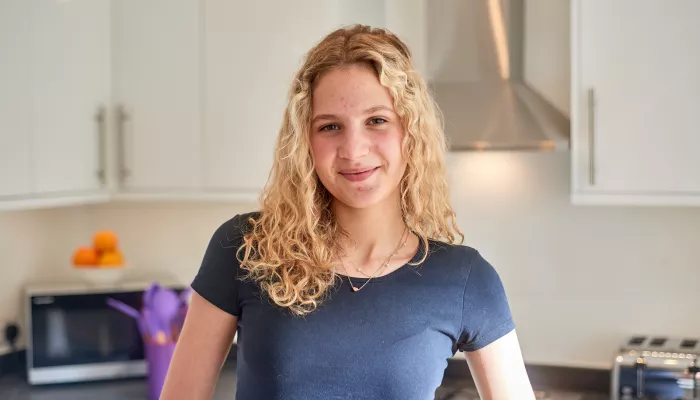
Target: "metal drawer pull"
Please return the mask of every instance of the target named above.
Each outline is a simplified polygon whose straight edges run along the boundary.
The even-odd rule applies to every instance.
[[[125,124],[129,117],[122,105],[118,105],[116,110],[117,116],[116,115],[117,123],[117,150],[119,179],[121,183],[131,174],[126,165],[125,154]]]
[[[587,105],[588,117],[588,133],[589,155],[589,183],[591,186],[595,185],[596,178],[595,159],[595,108],[596,104],[595,91],[592,87],[588,91],[588,101]]]
[[[98,142],[98,169],[96,175],[101,185],[106,185],[106,164],[105,145],[106,135],[105,116],[106,112],[104,107],[101,105],[95,115],[95,121],[97,125]]]

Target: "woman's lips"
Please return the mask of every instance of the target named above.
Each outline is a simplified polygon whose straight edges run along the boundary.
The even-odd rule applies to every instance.
[[[339,174],[346,179],[352,182],[360,182],[365,180],[371,176],[379,167],[374,168],[356,171],[343,171]]]

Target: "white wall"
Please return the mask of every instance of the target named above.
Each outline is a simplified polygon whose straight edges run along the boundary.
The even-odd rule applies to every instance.
[[[250,206],[241,205],[234,207],[229,205],[195,204],[115,204],[104,206],[59,208],[51,210],[0,213],[0,330],[9,321],[16,321],[24,328],[24,318],[22,290],[26,283],[71,281],[80,278],[79,272],[71,267],[71,259],[74,249],[82,245],[89,245],[94,232],[100,229],[112,229],[119,235],[121,248],[130,267],[128,273],[135,278],[161,276],[177,279],[186,285],[190,280],[200,261],[209,238],[219,224],[237,212],[248,210]],[[8,351],[0,338],[0,355]],[[26,338],[22,335],[18,344],[24,348]]]
[[[67,208],[65,209],[25,211],[21,212],[0,212],[0,331],[8,321],[17,321],[24,327],[24,317],[22,299],[22,286],[30,279],[43,279],[42,275],[48,271],[52,276],[64,274],[70,264],[72,252],[70,245],[76,238],[81,236],[85,228],[85,210],[77,208]],[[3,344],[4,338],[0,336],[0,354],[5,353],[7,349]],[[19,345],[24,346],[24,337],[20,337]]]
[[[691,317],[695,289],[700,278],[700,208],[573,207],[569,201],[569,155],[564,153],[466,153],[456,157],[452,167],[454,197],[460,225],[464,230],[468,242],[483,252],[501,274],[507,289],[527,361],[534,363],[607,367],[611,360],[611,353],[623,336],[638,333],[700,336],[700,321]]]
[[[697,283],[700,279],[700,245],[700,208],[573,207],[569,202],[569,154],[547,153],[465,153],[453,157],[451,164],[453,195],[460,225],[467,238],[466,243],[482,251],[500,272],[508,293],[527,362],[544,364],[607,367],[618,342],[625,335],[640,333],[700,336],[700,320],[691,317]],[[19,286],[27,279],[42,280],[71,279],[69,262],[73,247],[86,242],[96,229],[114,229],[120,235],[122,248],[136,272],[155,271],[172,274],[187,283],[196,271],[211,233],[225,219],[238,212],[250,210],[253,205],[159,204],[122,204],[44,211],[0,214],[0,262],[3,272],[0,282],[0,321],[19,317]]]

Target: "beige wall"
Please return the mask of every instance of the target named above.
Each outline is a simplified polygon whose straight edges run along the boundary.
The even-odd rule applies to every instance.
[[[24,328],[22,288],[26,283],[72,281],[81,278],[71,266],[71,255],[77,246],[90,244],[93,233],[100,229],[112,229],[119,234],[121,247],[130,265],[129,274],[134,277],[167,275],[186,283],[191,279],[193,266],[199,263],[209,236],[222,220],[237,209],[228,205],[158,204],[133,204],[86,207],[70,207],[47,210],[16,212],[0,212],[0,329],[7,321],[19,321]],[[0,344],[0,354],[6,353],[7,348]],[[19,345],[24,346],[25,339],[22,335]],[[244,205],[238,209],[248,209]]]
[[[690,317],[688,306],[695,298],[696,284],[700,279],[700,245],[700,208],[573,207],[569,202],[569,154],[533,153],[466,153],[453,156],[450,165],[454,202],[460,224],[469,244],[481,250],[500,272],[508,292],[527,361],[544,364],[607,367],[619,339],[627,334],[646,333],[700,336],[700,321]],[[69,259],[73,248],[86,241],[97,228],[113,229],[120,235],[122,247],[135,273],[154,272],[170,273],[187,283],[196,271],[209,237],[218,224],[235,213],[252,209],[250,205],[183,204],[154,203],[150,204],[117,204],[93,207],[0,214],[0,263],[3,273],[0,282],[0,321],[19,318],[19,287],[27,280],[72,279]]]
[[[21,289],[27,280],[38,276],[40,266],[44,269],[56,269],[56,273],[70,263],[70,254],[62,254],[55,250],[80,234],[84,228],[84,218],[80,209],[62,209],[20,212],[0,212],[0,329],[9,321],[20,321],[24,327],[21,299]],[[7,349],[0,344],[0,355]],[[24,337],[21,337],[20,344],[24,344]],[[4,342],[1,338],[0,343]]]
[[[452,167],[454,196],[460,223],[470,242],[483,251],[499,271],[506,285],[518,326],[525,357],[529,362],[551,364],[570,364],[580,366],[607,367],[622,336],[639,333],[700,336],[700,322],[690,317],[688,304],[692,304],[694,288],[700,279],[698,264],[700,257],[700,208],[606,207],[573,207],[569,200],[569,155],[546,153],[510,153],[478,154],[463,154]]]

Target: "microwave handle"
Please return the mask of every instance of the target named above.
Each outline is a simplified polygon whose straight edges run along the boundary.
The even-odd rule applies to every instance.
[[[697,390],[697,383],[698,385],[697,379],[697,375],[699,371],[700,373],[700,367],[696,364],[695,360],[693,360],[688,368],[687,372],[691,375],[692,383],[692,395],[691,399],[696,400],[698,399]]]
[[[643,358],[638,358],[635,363],[636,377],[636,398],[641,399],[645,398],[645,391],[644,372],[646,365]]]

